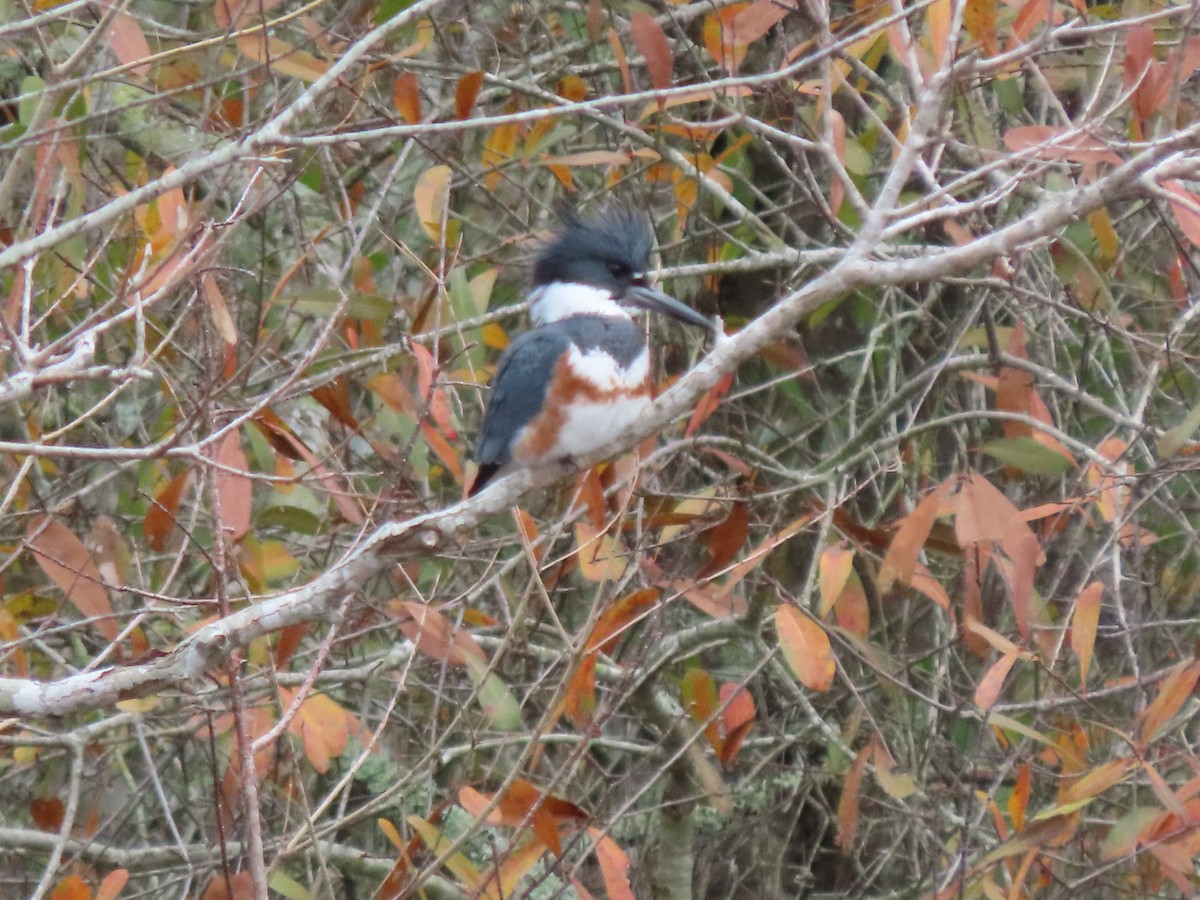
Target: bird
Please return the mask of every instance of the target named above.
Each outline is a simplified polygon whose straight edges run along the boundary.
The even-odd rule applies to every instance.
[[[612,206],[587,219],[568,211],[558,232],[541,247],[531,271],[530,312],[533,327],[516,338],[499,360],[474,455],[478,470],[467,494],[473,497],[499,474],[551,464],[575,465],[575,459],[588,455],[633,426],[652,401],[650,355],[643,331],[632,315],[642,310],[661,313],[698,328],[713,329],[713,324],[701,314],[653,286],[650,277],[653,234],[645,217],[628,207]]]

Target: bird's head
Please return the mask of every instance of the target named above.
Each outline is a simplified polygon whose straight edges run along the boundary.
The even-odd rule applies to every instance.
[[[533,268],[534,298],[533,317],[540,322],[554,321],[567,315],[589,312],[603,314],[625,308],[648,310],[665,314],[685,323],[703,328],[712,328],[711,323],[696,311],[651,286],[653,236],[644,216],[626,208],[613,207],[593,218],[583,219],[573,214],[566,215],[562,229],[541,249]],[[579,286],[586,290],[572,290],[571,286]],[[579,308],[592,304],[594,309]]]

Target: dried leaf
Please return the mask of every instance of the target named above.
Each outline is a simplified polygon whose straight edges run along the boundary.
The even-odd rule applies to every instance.
[[[699,667],[691,667],[685,673],[681,683],[681,702],[685,711],[695,724],[704,728],[705,738],[716,753],[720,753],[722,746],[721,728],[715,717],[719,703],[716,683],[708,671]]]
[[[113,609],[98,568],[83,543],[63,524],[46,516],[38,516],[31,520],[26,540],[39,566],[84,617],[95,620],[94,628],[109,641],[115,640],[119,633],[119,627],[113,616]]]
[[[833,608],[844,588],[853,570],[854,550],[843,541],[828,547],[822,552],[818,562],[818,584],[821,602],[817,617],[824,619]]]
[[[153,550],[161,552],[166,549],[168,539],[171,535],[175,525],[182,496],[191,478],[191,471],[183,471],[159,490],[147,510],[143,524],[143,533]]]
[[[672,81],[673,63],[671,51],[667,38],[661,27],[648,12],[635,12],[630,21],[631,37],[645,59],[652,87],[657,90],[664,90],[670,87]]]
[[[842,851],[848,853],[852,851],[855,843],[859,822],[861,786],[866,763],[872,747],[867,745],[859,750],[845,776],[837,811],[837,827],[836,844]]]
[[[722,738],[718,753],[722,765],[727,767],[731,765],[747,735],[753,727],[756,713],[753,698],[743,685],[727,683],[720,687],[719,701],[725,708],[722,716],[721,725]]]
[[[734,502],[727,517],[708,531],[706,542],[706,547],[710,558],[699,574],[700,579],[708,578],[726,568],[736,557],[747,539],[749,526],[749,502],[739,499]]]
[[[325,774],[328,770],[332,759],[340,757],[347,747],[350,735],[361,732],[361,725],[355,716],[327,695],[312,692],[301,703],[297,711],[288,724],[288,731],[302,741],[306,757],[318,773]],[[286,710],[292,703],[296,694],[286,688],[279,687],[280,702]]]
[[[685,438],[690,438],[716,410],[730,389],[735,374],[731,372],[725,375],[710,389],[699,400],[685,429]]]
[[[918,562],[918,555],[923,548],[941,509],[943,500],[954,483],[948,480],[942,483],[918,503],[911,513],[902,519],[880,568],[878,580],[879,590],[885,593],[895,581],[905,585],[912,585]]]
[[[479,93],[484,81],[484,75],[482,71],[477,70],[462,75],[457,84],[455,96],[455,104],[456,118],[461,121],[468,118],[476,102]]]
[[[1025,815],[1031,793],[1031,770],[1029,762],[1023,762],[1018,769],[1016,783],[1007,803],[1010,818],[1014,828],[1018,831],[1024,827]]]
[[[1103,584],[1099,581],[1094,581],[1081,591],[1076,601],[1071,621],[1071,647],[1079,661],[1081,686],[1086,693],[1087,677],[1092,659],[1097,632],[1103,592]]]
[[[414,209],[428,237],[435,243],[441,243],[443,221],[447,214],[452,174],[451,168],[446,165],[435,165],[424,171],[419,177],[414,188]],[[413,344],[414,349],[421,345]]]
[[[236,542],[249,531],[251,519],[252,481],[247,477],[248,463],[241,444],[240,429],[233,429],[225,435],[218,448],[215,461],[219,467],[214,474],[220,506],[220,520],[223,533],[231,540]]]
[[[409,124],[417,124],[422,120],[421,101],[418,76],[413,72],[402,72],[395,80],[393,87],[393,102],[402,119]]]
[[[595,853],[601,869],[602,877],[609,900],[636,900],[628,879],[630,860],[624,850],[607,834],[595,827],[591,827],[586,830],[596,845]]]
[[[1138,746],[1144,748],[1154,741],[1163,727],[1176,715],[1192,694],[1200,675],[1200,662],[1195,661],[1178,666],[1162,683],[1154,699],[1139,717]]]
[[[240,53],[248,59],[254,62],[267,65],[278,74],[310,83],[322,77],[328,71],[328,64],[309,53],[295,48],[290,44],[278,38],[267,36],[261,32],[251,33],[236,37],[236,45]]]
[[[97,889],[94,900],[116,900],[128,881],[130,876],[128,870],[122,868],[110,871],[104,878]]]
[[[1003,684],[1015,662],[1019,658],[1019,654],[1010,652],[1005,654],[991,666],[981,679],[976,689],[974,696],[975,704],[982,710],[986,712],[995,704]]]
[[[781,604],[776,610],[775,623],[781,649],[789,665],[801,683],[810,689],[819,692],[827,691],[833,684],[836,667],[828,635],[822,627],[790,604]]]

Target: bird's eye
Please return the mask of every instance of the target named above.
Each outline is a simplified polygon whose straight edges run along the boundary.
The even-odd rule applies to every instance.
[[[618,261],[611,261],[607,263],[608,272],[616,279],[627,279],[632,273],[628,265]]]

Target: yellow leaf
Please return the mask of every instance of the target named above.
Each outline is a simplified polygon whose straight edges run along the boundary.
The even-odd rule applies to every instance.
[[[827,691],[832,686],[836,668],[828,635],[822,627],[790,604],[782,604],[777,609],[775,623],[781,649],[787,662],[802,684],[812,690],[819,692]]]
[[[452,172],[448,165],[434,165],[421,174],[414,188],[414,207],[418,217],[429,238],[436,243],[440,243],[443,220],[447,212]]]
[[[283,40],[272,37],[265,38],[261,33],[239,36],[235,42],[239,51],[249,60],[267,65],[278,74],[308,82],[313,82],[325,74],[328,69],[327,64],[306,51],[298,50]]]

